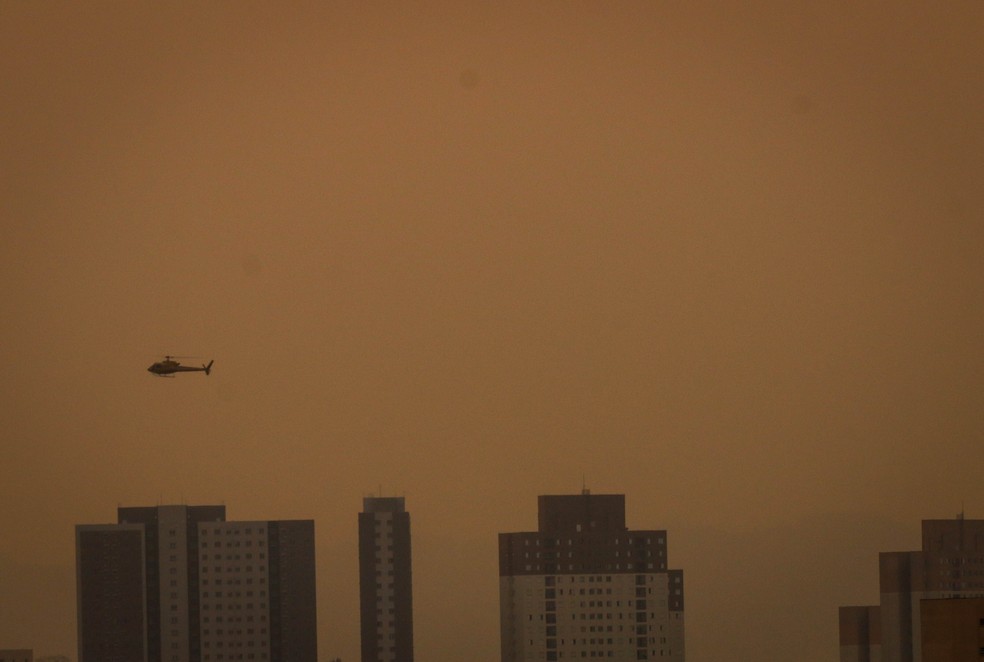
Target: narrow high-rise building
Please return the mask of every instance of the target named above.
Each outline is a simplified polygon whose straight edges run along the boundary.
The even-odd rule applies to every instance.
[[[620,661],[657,659],[681,661],[685,660],[683,570],[668,570],[666,530],[629,530],[625,524],[625,496],[619,494],[593,495],[585,489],[580,495],[539,496],[537,532],[499,533],[501,662],[553,661],[592,658]]]
[[[839,612],[840,658],[842,662],[945,662],[984,658],[984,520],[968,520],[960,516],[953,520],[922,520],[922,547],[920,551],[879,553],[879,605],[841,607]]]
[[[225,522],[225,506],[180,506],[118,508],[118,523],[76,526],[78,638],[79,662],[225,662],[233,660],[264,662],[317,662],[314,525],[313,520]]]
[[[366,497],[358,517],[359,529],[361,656],[362,662],[413,662],[413,631],[410,517],[402,497]]]

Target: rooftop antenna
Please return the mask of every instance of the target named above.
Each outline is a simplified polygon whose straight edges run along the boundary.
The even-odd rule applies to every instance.
[[[589,495],[590,491],[586,486],[585,474],[583,472],[582,475],[582,487],[581,494],[584,495]]]

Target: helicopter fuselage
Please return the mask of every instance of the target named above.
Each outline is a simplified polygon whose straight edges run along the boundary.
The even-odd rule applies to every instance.
[[[161,362],[156,362],[150,366],[147,370],[155,375],[164,376],[179,372],[205,372],[206,376],[210,374],[211,367],[214,360],[201,367],[194,367],[182,366],[179,362],[171,360],[166,360]]]

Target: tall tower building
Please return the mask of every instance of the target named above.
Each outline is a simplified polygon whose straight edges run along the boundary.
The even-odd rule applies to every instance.
[[[79,662],[225,662],[231,660],[255,660],[259,662],[317,662],[314,533],[313,520],[225,522],[225,506],[171,506],[118,508],[118,523],[76,526],[78,638]]]
[[[840,655],[841,662],[924,662],[984,658],[984,520],[967,520],[960,516],[952,520],[922,520],[922,550],[906,552],[883,552],[879,554],[879,605],[841,607],[839,611]],[[953,657],[953,651],[966,651]]]
[[[360,608],[362,662],[413,662],[412,583],[411,566],[410,515],[406,511],[403,497],[366,497],[359,518]]]
[[[685,660],[683,570],[668,570],[666,530],[629,530],[625,525],[625,495],[592,495],[586,490],[579,495],[539,496],[537,532],[499,533],[501,662],[549,661],[600,658],[619,661],[656,659],[681,661]]]

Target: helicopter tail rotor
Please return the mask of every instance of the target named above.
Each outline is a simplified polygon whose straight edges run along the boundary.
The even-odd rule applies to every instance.
[[[212,365],[214,362],[214,360],[210,360],[210,362],[206,365],[202,367],[204,367],[204,371],[207,376],[210,374],[210,370]]]

